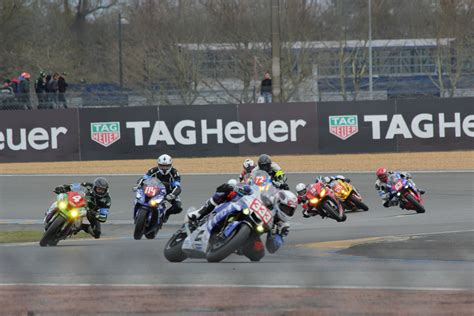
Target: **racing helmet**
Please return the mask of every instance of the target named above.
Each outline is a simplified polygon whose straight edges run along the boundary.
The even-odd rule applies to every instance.
[[[108,193],[109,187],[108,181],[104,178],[103,177],[99,177],[95,179],[93,185],[93,194],[97,196],[102,197],[106,195]]]
[[[168,154],[163,154],[158,157],[157,162],[158,168],[160,173],[164,174],[162,175],[166,175],[171,171],[172,165],[172,160],[171,156],[167,155]]]
[[[287,190],[277,192],[275,203],[275,209],[277,214],[279,218],[285,222],[292,218],[294,214],[298,204],[297,202],[297,198],[293,192]]]
[[[265,172],[270,173],[271,171],[271,167],[272,161],[269,155],[265,154],[261,154],[258,160],[258,167],[262,170],[267,171]]]
[[[255,162],[251,159],[246,159],[243,163],[243,167],[247,173],[250,173],[255,167]]]
[[[387,169],[383,167],[379,167],[376,171],[376,174],[379,180],[385,183],[387,182],[388,178],[388,173]]]
[[[228,186],[229,184],[234,190],[235,188],[236,187],[238,182],[237,181],[236,179],[229,179],[227,182]]]
[[[331,182],[331,177],[327,176],[326,175],[323,179],[323,181],[327,184]]]
[[[303,183],[298,183],[295,188],[296,191],[298,195],[302,196],[306,194],[306,185]]]

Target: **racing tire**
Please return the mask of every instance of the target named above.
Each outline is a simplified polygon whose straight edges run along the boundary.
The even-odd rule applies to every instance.
[[[145,230],[146,220],[148,216],[148,210],[141,208],[137,211],[136,221],[135,219],[134,239],[136,240],[140,240],[144,234]]]
[[[154,229],[153,231],[145,233],[145,237],[148,239],[154,239],[156,237],[157,233]]]
[[[164,255],[167,260],[171,262],[181,262],[187,259],[187,255],[182,251],[182,246],[187,236],[186,232],[180,230],[174,234],[168,241],[165,246],[164,251]]]
[[[412,203],[415,208],[416,212],[419,213],[425,213],[425,208],[410,194],[406,196],[407,200]]]
[[[342,216],[340,216],[340,215],[337,208],[335,208],[328,204],[327,201],[326,201],[323,206],[324,209],[328,215],[330,217],[334,219],[338,222],[344,222],[347,218],[346,214],[342,214]]]
[[[236,251],[240,247],[244,244],[251,234],[251,230],[249,226],[245,224],[242,224],[232,232],[230,236],[220,243],[212,242],[206,254],[206,258],[208,262],[219,262],[223,260]]]
[[[59,242],[59,238],[57,237],[58,233],[66,221],[62,216],[57,216],[44,234],[39,243],[41,247],[45,247],[49,245],[51,246],[55,246]]]
[[[352,202],[357,208],[362,210],[364,211],[368,211],[369,209],[369,207],[358,198],[352,194],[351,193],[350,197],[349,197]]]

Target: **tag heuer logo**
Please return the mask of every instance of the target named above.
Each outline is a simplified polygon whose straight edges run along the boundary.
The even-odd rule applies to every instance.
[[[96,142],[106,147],[107,147],[120,139],[120,122],[95,122],[91,124],[91,139]]]
[[[357,115],[347,115],[343,116],[329,116],[329,129],[330,133],[334,135],[343,140],[345,140],[358,132],[358,119]]]

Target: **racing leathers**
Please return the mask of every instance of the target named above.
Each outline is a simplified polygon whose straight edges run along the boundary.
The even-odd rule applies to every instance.
[[[111,198],[108,192],[102,196],[97,196],[93,190],[94,183],[84,182],[81,183],[65,184],[55,188],[54,193],[59,194],[77,190],[77,185],[86,189],[87,213],[87,218],[91,225],[83,223],[81,229],[90,234],[97,239],[101,237],[101,227],[100,223],[105,223],[111,206]],[[46,213],[44,221],[45,227],[57,210],[57,204],[55,201]]]
[[[270,176],[275,187],[279,189],[285,190],[289,190],[289,187],[287,183],[287,178],[280,166],[276,163],[272,161],[270,168],[267,170],[260,169],[259,165],[253,169],[251,173],[251,176],[255,174],[257,171],[262,170],[267,172]]]
[[[207,200],[205,204],[198,209],[188,214],[189,220],[198,220],[202,218],[214,210],[216,206],[226,202],[237,201],[241,196],[251,194],[252,190],[249,185],[243,183],[239,183],[234,186],[228,183],[225,183],[220,185],[216,188],[216,192]]]
[[[391,194],[391,191],[389,186],[386,181],[385,183],[379,179],[377,179],[375,183],[375,188],[378,192],[379,196],[382,198],[384,207],[389,208],[387,207],[398,205],[399,202],[398,199],[393,199],[394,195]],[[407,172],[400,172],[388,171],[388,176],[393,175],[391,174],[398,173],[402,178],[406,178],[414,187],[416,187],[414,182],[413,182],[411,174]],[[422,194],[424,194],[424,191],[420,190],[417,190]]]
[[[179,195],[181,192],[181,177],[179,173],[176,168],[172,167],[168,173],[164,174],[160,171],[158,167],[153,167],[147,171],[147,172],[143,177],[138,180],[138,185],[141,186],[143,181],[151,177],[155,177],[162,182],[166,189],[167,194],[165,198],[171,205],[165,213],[164,222],[168,220],[169,215],[174,214],[179,214],[182,210],[182,204]]]

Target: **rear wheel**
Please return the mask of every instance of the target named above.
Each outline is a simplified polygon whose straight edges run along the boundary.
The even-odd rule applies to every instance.
[[[210,245],[209,249],[206,254],[207,262],[218,262],[224,259],[237,250],[241,246],[242,246],[249,237],[251,233],[251,230],[249,226],[245,224],[242,224],[234,230],[229,237],[224,239],[220,238],[215,238]]]
[[[367,211],[369,210],[368,206],[364,203],[356,196],[352,193],[349,198],[351,198],[350,199],[358,209],[362,209],[363,211]]]
[[[142,209],[139,209],[136,216],[134,234],[134,239],[136,240],[140,240],[145,232],[145,228],[146,222],[148,215],[148,210],[144,209],[140,208]]]
[[[40,246],[44,247],[48,245],[55,246],[59,241],[59,237],[61,236],[58,236],[62,227],[66,221],[62,216],[57,216],[44,234],[42,238],[39,242]]]
[[[410,194],[406,196],[407,200],[412,203],[415,208],[416,212],[419,213],[425,213],[425,208]]]
[[[329,217],[333,218],[334,219],[338,222],[342,222],[346,220],[346,218],[347,218],[345,214],[340,215],[339,212],[338,208],[336,204],[330,200],[326,200],[323,206],[324,211],[325,210]],[[332,203],[328,202],[331,201]]]
[[[165,246],[164,253],[165,258],[169,261],[172,262],[180,262],[184,261],[187,257],[187,256],[182,250],[182,246],[187,236],[186,232],[180,230],[174,234],[170,239]]]

